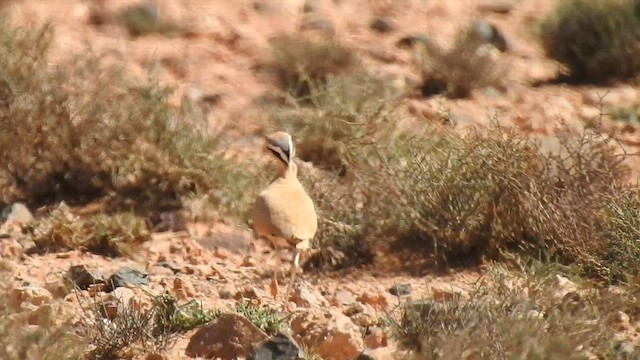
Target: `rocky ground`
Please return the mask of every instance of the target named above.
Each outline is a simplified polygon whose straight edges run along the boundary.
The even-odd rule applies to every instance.
[[[409,35],[425,34],[446,45],[458,28],[479,17],[496,25],[506,40],[508,50],[499,55],[509,69],[503,89],[475,90],[469,99],[452,100],[441,97],[405,99],[401,105],[424,122],[440,121],[442,108],[449,110],[457,128],[487,124],[495,114],[500,122],[536,135],[551,135],[562,122],[579,129],[602,117],[605,127],[631,153],[640,145],[637,123],[619,122],[600,114],[640,106],[639,87],[626,84],[602,86],[557,84],[553,81],[560,67],[545,56],[531,33],[536,21],[549,10],[553,0],[468,0],[434,1],[403,0],[309,1],[296,0],[232,1],[155,1],[162,17],[189,27],[189,33],[178,37],[150,36],[132,37],[111,18],[134,0],[89,1],[77,0],[59,1],[21,0],[8,3],[4,10],[15,24],[29,26],[52,22],[55,32],[50,62],[55,64],[90,48],[108,61],[122,62],[131,72],[142,76],[150,65],[162,82],[179,87],[171,101],[178,103],[183,96],[210,99],[213,105],[208,117],[214,131],[223,132],[229,141],[228,155],[248,158],[258,153],[259,134],[265,121],[257,102],[275,89],[273,79],[261,69],[270,56],[268,39],[281,33],[309,36],[330,32],[357,50],[370,72],[392,79],[399,89],[407,89],[419,76],[412,52],[398,46],[398,41]],[[29,254],[19,227],[30,216],[17,214],[15,221],[6,223],[0,233],[0,267],[12,275],[0,281],[10,286],[12,306],[22,309],[26,323],[37,327],[41,311],[72,315],[79,312],[85,299],[95,299],[117,313],[119,297],[142,308],[152,306],[147,293],[160,294],[167,291],[181,302],[196,301],[206,308],[226,310],[243,301],[278,309],[281,303],[271,297],[270,284],[277,254],[241,224],[215,223],[189,223],[183,232],[156,232],[133,259],[113,259],[77,251],[46,254]],[[399,271],[390,259],[366,267],[330,272],[308,271],[300,276],[292,298],[290,324],[293,338],[326,359],[355,359],[363,350],[376,359],[390,359],[399,347],[381,328],[380,319],[402,301],[409,299],[444,299],[468,292],[482,275],[480,268],[442,274]],[[243,350],[267,337],[262,330],[230,314],[215,326],[194,329],[181,334],[161,358],[186,359],[215,356],[232,359],[235,349],[214,345],[233,343]],[[84,291],[70,291],[63,278],[79,273],[88,278]],[[106,283],[116,273],[124,274],[123,286],[107,293],[92,283]],[[291,255],[282,254],[286,265]],[[631,159],[636,172],[640,167]]]

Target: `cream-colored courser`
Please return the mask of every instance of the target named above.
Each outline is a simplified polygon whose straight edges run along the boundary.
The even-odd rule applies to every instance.
[[[317,218],[313,202],[297,178],[297,167],[294,162],[295,148],[291,135],[280,131],[266,137],[266,149],[277,159],[279,166],[278,175],[274,181],[258,195],[251,213],[251,217],[256,235],[269,239],[277,251],[281,248],[294,248],[294,253],[289,282],[285,293],[284,304],[285,310],[288,305],[289,297],[299,264],[301,252],[308,249],[317,229]],[[278,280],[274,280],[276,289]],[[273,279],[278,279],[276,274]]]

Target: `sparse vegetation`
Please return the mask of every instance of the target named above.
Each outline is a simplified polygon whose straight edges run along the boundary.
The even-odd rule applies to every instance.
[[[363,145],[371,143],[379,133],[393,125],[392,115],[395,111],[396,99],[393,93],[384,81],[375,78],[362,72],[349,76],[341,77],[328,75],[323,85],[312,83],[308,99],[309,104],[298,103],[286,108],[277,108],[272,110],[272,121],[276,127],[295,134],[298,142],[297,156],[305,161],[309,161],[324,169],[343,173],[347,171],[347,166],[352,167],[366,156],[362,151]]]
[[[266,333],[272,335],[278,332],[283,325],[286,319],[278,314],[273,310],[267,307],[261,307],[245,301],[241,301],[236,304],[235,311],[246,318],[257,327]]]
[[[474,30],[470,27],[462,30],[458,33],[452,46],[448,49],[443,48],[431,41],[426,42],[419,53],[419,61],[422,81],[420,87],[422,95],[429,96],[441,93],[450,98],[464,98],[470,96],[472,89],[488,87],[500,88],[505,76],[505,69],[502,63],[495,55],[497,49],[483,41]]]
[[[166,102],[171,90],[154,83],[128,78],[123,70],[102,65],[99,61],[89,56],[55,67],[47,64],[46,57],[52,31],[48,26],[38,31],[11,29],[6,22],[0,22],[0,29],[0,88],[0,119],[3,129],[0,133],[0,155],[7,165],[0,168],[0,202],[23,201],[33,205],[63,200],[82,203],[105,197],[111,200],[106,210],[133,209],[142,213],[180,207],[185,197],[204,196],[224,215],[239,216],[246,210],[239,207],[249,203],[251,178],[225,161],[218,149],[218,140],[206,135],[204,117],[197,107],[185,100],[178,109]]]
[[[336,40],[318,41],[303,40],[296,37],[283,36],[272,39],[271,44],[273,59],[271,67],[275,74],[282,89],[289,92],[295,97],[304,97],[309,95],[312,86],[325,83],[329,75],[345,75],[359,69],[357,58],[353,50],[341,44]]]
[[[149,231],[144,220],[129,213],[121,213],[113,215],[100,214],[86,219],[80,219],[72,214],[64,203],[57,207],[47,217],[33,222],[24,227],[24,231],[35,244],[36,248],[39,252],[44,252],[77,249],[82,249],[93,253],[112,257],[133,255],[139,246],[151,238]]]
[[[468,298],[458,297],[440,302],[426,300],[403,303],[397,314],[388,317],[386,321],[393,334],[412,354],[416,359],[497,358],[556,359],[611,358],[626,358],[636,352],[630,340],[624,336],[613,336],[617,332],[624,332],[625,322],[615,322],[615,316],[621,312],[636,315],[638,308],[635,299],[638,294],[637,286],[626,288],[623,296],[588,283],[578,283],[579,290],[557,295],[556,267],[538,264],[519,274],[505,271],[503,267],[495,266],[487,272],[487,277]],[[627,341],[627,348],[622,347]]]
[[[637,45],[637,40],[640,35],[640,15],[637,10],[637,1],[629,0],[608,1],[604,0],[572,0],[558,3],[557,8],[545,18],[540,27],[540,38],[547,55],[565,65],[570,76],[576,80],[586,82],[599,82],[615,79],[626,79],[636,76],[640,70],[640,50]]]
[[[155,320],[156,326],[154,330],[155,333],[173,333],[186,331],[214,320],[220,316],[223,312],[210,310],[203,308],[202,304],[195,300],[179,305],[177,299],[167,293],[152,297],[153,302],[157,309],[155,316]]]
[[[167,349],[176,338],[177,333],[189,330],[217,318],[221,312],[205,309],[195,301],[179,304],[176,298],[167,293],[159,295],[150,295],[151,306],[147,307],[140,306],[139,300],[132,299],[125,304],[123,299],[118,299],[116,316],[110,319],[105,318],[101,303],[97,299],[91,300],[79,295],[84,308],[84,330],[91,346],[86,356],[90,359],[111,359],[122,358],[125,354],[137,351],[150,352],[161,352]]]

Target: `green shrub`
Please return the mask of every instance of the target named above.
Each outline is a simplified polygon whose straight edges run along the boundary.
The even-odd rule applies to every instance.
[[[130,6],[122,10],[117,16],[120,21],[127,29],[130,35],[134,37],[152,34],[171,35],[176,35],[184,31],[181,27],[174,23],[166,20],[161,17],[159,10],[153,3],[143,3]]]
[[[261,307],[245,301],[236,303],[235,312],[245,317],[254,325],[266,333],[272,335],[278,332],[283,325],[285,320],[285,318],[279,315],[271,309],[265,307]]]
[[[324,83],[329,75],[344,75],[358,69],[358,62],[353,50],[340,44],[337,40],[313,41],[302,39],[295,37],[284,36],[271,39],[271,47],[273,59],[270,65],[276,76],[281,87],[296,97],[303,97],[308,95],[313,85]]]
[[[640,50],[637,45],[637,40],[640,35],[640,14],[636,9],[636,1],[630,0],[570,0],[559,3],[556,9],[543,20],[540,29],[540,39],[547,55],[565,65],[571,77],[579,81],[600,82],[616,78],[623,79],[635,76],[640,70]]]
[[[87,219],[80,219],[72,214],[66,205],[62,204],[51,212],[48,217],[34,221],[24,227],[24,231],[35,244],[37,250],[43,252],[77,249],[82,249],[93,253],[111,257],[124,256],[132,256],[141,244],[151,239],[150,233],[144,220],[129,213],[110,215],[96,215]]]
[[[238,208],[249,203],[251,177],[223,158],[217,139],[206,135],[206,119],[198,108],[186,100],[176,109],[166,101],[172,90],[152,82],[132,79],[121,69],[104,65],[91,56],[81,56],[77,60],[54,67],[47,64],[46,56],[51,34],[49,26],[37,31],[12,29],[4,22],[0,22],[0,145],[0,156],[6,161],[0,169],[0,202],[9,203],[23,201],[35,205],[63,200],[82,203],[109,196],[112,210],[123,208],[146,212],[178,208],[185,197],[204,196],[224,214],[238,215],[247,210]]]

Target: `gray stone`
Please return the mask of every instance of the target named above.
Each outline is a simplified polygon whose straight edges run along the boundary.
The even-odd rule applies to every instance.
[[[410,294],[412,290],[412,288],[411,284],[396,284],[388,289],[389,293],[390,293],[395,296],[401,296]]]
[[[296,360],[302,358],[304,354],[295,340],[286,334],[281,333],[272,337],[258,346],[247,358],[249,360]]]
[[[77,287],[82,290],[88,289],[91,285],[98,284],[105,284],[105,277],[99,270],[95,269],[89,269],[84,265],[73,265],[67,270],[66,277],[68,281],[69,281]]]
[[[126,287],[144,285],[149,285],[149,276],[147,272],[143,270],[130,267],[122,267],[110,276],[107,283],[112,290],[121,287]]]

